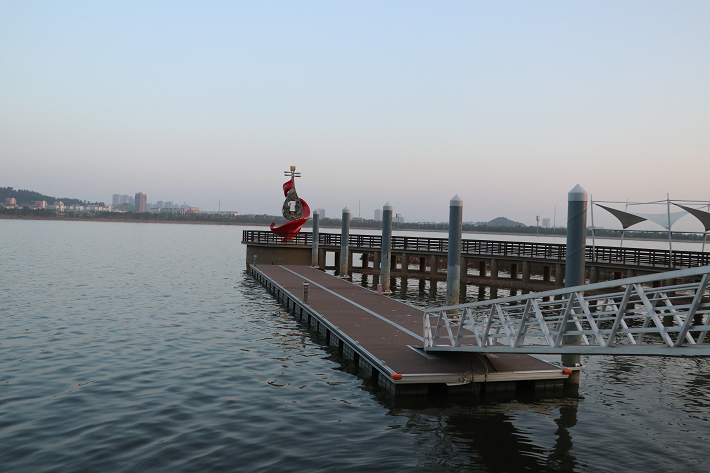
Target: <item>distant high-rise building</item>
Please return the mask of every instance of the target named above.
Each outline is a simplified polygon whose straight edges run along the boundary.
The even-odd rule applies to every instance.
[[[321,220],[326,218],[325,216],[326,214],[324,209],[320,208],[319,209],[315,209],[319,211],[319,219],[321,219]]]
[[[138,212],[146,212],[147,210],[147,197],[145,194],[141,193],[136,193],[135,196],[134,200],[135,204],[135,211]]]
[[[5,200],[5,204],[6,206],[13,205],[17,205],[16,199],[14,198],[6,198]]]
[[[550,226],[550,218],[542,218],[542,226],[546,228],[549,228]]]
[[[120,204],[120,195],[118,194],[113,194],[112,205],[116,206]]]
[[[47,207],[47,202],[45,201],[35,201],[34,207],[36,208],[34,209],[46,209]]]
[[[135,198],[133,196],[129,196],[129,198],[128,203],[132,205],[135,205]]]
[[[129,196],[127,195],[119,195],[119,205],[126,203],[129,203]]]
[[[163,208],[172,208],[173,206],[173,202],[171,201],[165,201],[163,205]]]
[[[161,200],[160,200],[156,202],[156,204],[158,208],[162,208],[164,204],[165,203]]]
[[[374,220],[377,221],[382,221],[382,210],[378,208],[379,209],[375,209],[374,214]]]

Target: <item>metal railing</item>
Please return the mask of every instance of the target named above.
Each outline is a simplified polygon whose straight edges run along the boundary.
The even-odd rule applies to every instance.
[[[668,250],[595,246],[586,246],[586,261],[590,263],[658,268],[673,268],[696,267],[710,265],[710,253],[673,250],[672,256]],[[564,262],[566,257],[566,245],[562,244],[479,240],[462,240],[462,255],[469,256],[538,259],[542,261]],[[448,249],[448,240],[443,238],[392,236],[392,250],[401,252],[410,251],[446,253]],[[284,238],[269,231],[244,230],[243,235],[243,242],[248,243],[312,245],[312,233],[296,233]],[[349,238],[349,246],[354,249],[381,249],[381,235],[361,235],[351,234]],[[336,233],[319,233],[319,244],[328,247],[339,247],[341,235]]]
[[[457,351],[491,353],[554,354],[552,353],[675,356],[710,356],[710,294],[707,289],[710,278],[710,266],[701,267],[519,296],[427,310],[424,315],[424,351]],[[648,287],[669,280],[682,280],[678,284],[662,287]],[[579,336],[580,344],[570,341],[571,336]]]

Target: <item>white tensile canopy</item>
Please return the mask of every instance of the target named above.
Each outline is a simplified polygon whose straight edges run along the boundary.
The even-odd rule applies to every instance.
[[[608,202],[602,201],[594,202],[592,199],[592,204],[602,208],[617,218],[621,224],[622,228],[621,246],[623,242],[624,233],[626,229],[635,225],[647,221],[652,222],[662,227],[668,231],[669,235],[669,248],[672,253],[672,227],[679,219],[689,214],[693,216],[702,223],[705,233],[702,252],[704,251],[707,234],[710,230],[710,205],[703,202],[695,201],[671,201],[668,197],[665,201],[645,202],[626,202],[624,211],[599,203],[599,202],[620,204],[624,202]],[[666,206],[666,212],[662,213],[651,213],[629,212],[628,205],[652,205],[650,204],[662,205]],[[594,234],[593,211],[592,209],[592,237],[594,242]],[[682,210],[671,212],[671,204]],[[698,206],[707,207],[708,211],[697,208]]]

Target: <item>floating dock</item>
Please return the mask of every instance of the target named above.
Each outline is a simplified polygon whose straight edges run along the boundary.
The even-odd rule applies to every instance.
[[[502,395],[513,395],[517,389],[524,388],[553,393],[561,392],[566,375],[560,366],[523,354],[429,353],[422,351],[424,311],[308,266],[292,265],[249,265],[250,274],[298,319],[319,333],[327,345],[337,348],[339,355],[354,366],[360,376],[393,396],[425,396],[431,393],[468,394],[480,393]],[[308,297],[304,297],[304,282],[308,282]]]

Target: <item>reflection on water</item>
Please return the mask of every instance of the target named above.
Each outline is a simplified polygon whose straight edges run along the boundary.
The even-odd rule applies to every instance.
[[[335,352],[284,311],[264,290],[244,273],[244,248],[235,247],[243,227],[108,223],[0,221],[0,258],[4,284],[0,289],[0,465],[4,471],[402,471],[420,469],[424,471],[704,471],[704,450],[710,439],[710,368],[706,360],[607,358],[588,359],[578,398],[523,397],[484,404],[436,399],[415,403],[389,400],[347,371]],[[396,278],[392,296],[421,307],[443,304],[445,283]],[[509,291],[469,285],[465,297],[468,302],[507,295]],[[354,283],[374,289],[377,278],[355,276]]]

